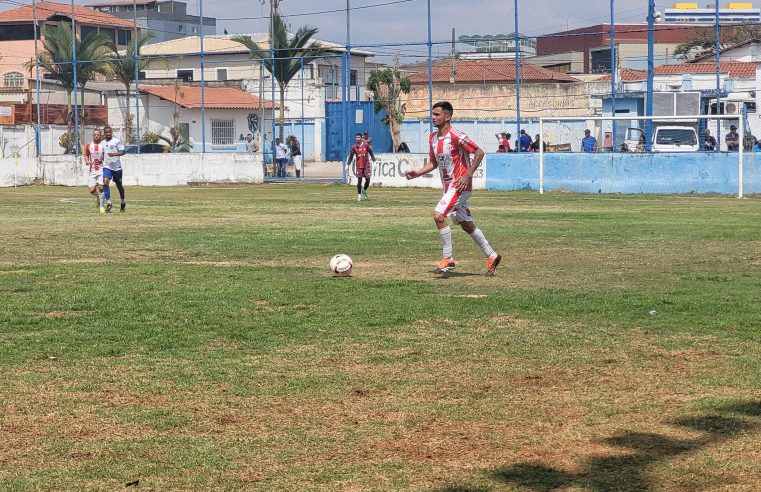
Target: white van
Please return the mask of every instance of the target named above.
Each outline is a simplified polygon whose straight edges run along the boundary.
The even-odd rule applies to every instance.
[[[664,126],[654,126],[652,133],[653,133],[652,152],[696,152],[700,150],[698,135],[696,129],[690,126]],[[635,151],[639,142],[644,142],[645,132],[643,129],[635,128],[627,128],[626,143],[630,151]]]

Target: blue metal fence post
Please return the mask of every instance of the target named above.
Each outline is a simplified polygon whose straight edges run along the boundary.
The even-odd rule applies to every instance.
[[[428,38],[428,70],[429,92],[429,132],[433,132],[432,112],[433,100],[433,82],[432,45],[432,29],[431,6],[430,0],[427,0],[427,16]]]
[[[614,6],[614,0],[610,0],[610,28],[609,32],[610,42],[611,91],[611,113],[614,118],[616,115],[616,93],[617,89],[616,78],[616,65],[615,42]],[[612,119],[612,151],[616,151],[616,120]]]
[[[655,0],[648,0],[648,66],[647,79],[645,116],[651,118],[653,111],[654,70],[654,30]],[[645,148],[646,152],[650,152],[652,148],[652,120],[648,118],[645,122]]]
[[[77,87],[78,83],[77,64],[77,53],[76,46],[77,42],[75,18],[75,12],[74,1],[72,0],[71,5],[71,11],[72,15],[71,22],[72,32],[73,64],[72,68],[73,72],[73,82],[74,86],[73,90],[74,104],[74,118],[75,140],[75,155],[79,155],[80,148],[78,108],[78,91]],[[68,142],[66,143],[69,145],[72,143]]]
[[[342,102],[342,131],[341,142],[342,162],[343,160],[343,154],[347,146],[348,120],[348,112],[346,92],[346,51],[342,55],[342,69],[341,73],[342,79],[342,90],[341,94]],[[346,166],[349,161],[345,161],[343,167],[343,179],[346,180]]]
[[[521,152],[520,145],[521,128],[520,119],[520,70],[519,47],[519,31],[518,0],[514,0],[514,28],[515,70],[516,92],[516,116],[518,145],[516,147],[517,152]]]
[[[715,56],[716,96],[716,114],[721,115],[722,113],[720,109],[721,89],[720,64],[720,12],[718,0],[715,0]],[[721,147],[721,120],[717,118],[717,135],[716,133],[717,144],[715,150],[717,153]]]
[[[303,179],[305,169],[304,162],[305,150],[306,152],[305,143],[305,134],[304,111],[304,65],[303,58],[301,58],[300,61],[301,93],[301,139],[300,143],[301,149],[301,155],[302,165],[301,176]]]
[[[272,151],[273,177],[277,177],[276,147],[275,149],[277,126],[276,120],[275,97],[275,41],[275,36],[274,15],[277,7],[277,0],[271,0],[270,25],[270,72],[271,92],[272,112],[271,110],[272,122],[272,136],[271,147]]]
[[[206,152],[205,114],[205,88],[204,53],[204,42],[203,19],[203,0],[199,0],[199,27],[200,49],[200,59],[201,81],[201,85],[200,89],[201,95],[201,120],[202,142],[202,154]]]
[[[134,45],[133,56],[133,60],[135,75],[135,108],[136,114],[135,123],[136,133],[135,137],[137,141],[136,144],[137,154],[140,154],[140,117],[139,76],[139,39],[137,25],[136,0],[133,0],[133,40]],[[126,109],[129,115],[129,108]]]
[[[40,99],[41,87],[39,68],[38,48],[39,32],[39,28],[36,13],[36,0],[33,0],[32,5],[33,12],[34,32],[35,67],[36,91],[36,101],[37,123],[35,130],[35,144],[37,157],[41,156],[41,120]]]

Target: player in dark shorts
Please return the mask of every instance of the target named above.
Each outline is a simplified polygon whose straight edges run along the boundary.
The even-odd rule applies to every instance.
[[[355,143],[351,148],[347,158],[347,169],[355,158],[356,160],[355,176],[357,177],[357,201],[367,200],[367,192],[370,182],[372,169],[368,157],[369,156],[374,163],[376,159],[368,142],[364,141],[361,133],[355,135]],[[365,179],[364,188],[362,184],[363,176]]]

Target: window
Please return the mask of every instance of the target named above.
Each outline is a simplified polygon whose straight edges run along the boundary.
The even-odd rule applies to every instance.
[[[97,27],[90,26],[86,26],[82,25],[81,27],[80,25],[80,37],[83,39],[92,34],[96,32],[97,32]]]
[[[138,80],[145,80],[146,78],[146,71],[139,71],[138,74]]]
[[[697,145],[697,137],[695,131],[692,129],[671,129],[663,128],[657,130],[656,144],[669,145]]]
[[[357,84],[357,77],[358,73],[357,70],[350,70],[350,86],[356,86]]]
[[[339,67],[324,65],[320,65],[318,68],[318,76],[323,79],[325,90],[325,95],[326,99],[338,99],[339,95],[340,79],[340,71]]]
[[[217,76],[217,81],[224,81],[228,80],[228,72],[226,68],[219,68],[216,70]]]
[[[184,26],[183,24],[179,24],[178,27],[178,31],[179,33],[183,33],[184,31]]]
[[[0,26],[0,41],[27,40],[34,40],[34,27],[31,23],[27,25],[24,24],[20,25],[10,25]],[[39,31],[38,33],[38,39],[39,37]]]
[[[191,34],[197,34],[197,26],[193,25],[192,27],[191,25]]]
[[[18,72],[8,72],[3,77],[3,86],[6,87],[19,87],[17,88],[23,87],[24,83],[24,75]]]
[[[234,120],[219,120],[211,119],[212,133],[212,145],[230,145],[235,144],[235,124]]]
[[[188,69],[184,70],[177,70],[177,74],[176,78],[182,80],[186,82],[192,82],[194,79],[194,74],[193,69]]]
[[[131,35],[132,35],[131,31],[127,30],[118,30],[117,33],[117,44],[121,46],[125,46],[129,44],[131,40]]]

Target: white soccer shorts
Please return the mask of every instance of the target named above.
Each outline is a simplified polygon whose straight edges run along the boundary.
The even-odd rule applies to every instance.
[[[90,172],[88,180],[88,187],[92,188],[98,185],[103,185],[104,183],[102,170],[98,172]]]
[[[451,216],[454,222],[458,224],[465,222],[474,222],[468,204],[468,200],[472,191],[464,191],[458,194],[455,184],[452,183],[436,206],[435,211],[446,216]]]

